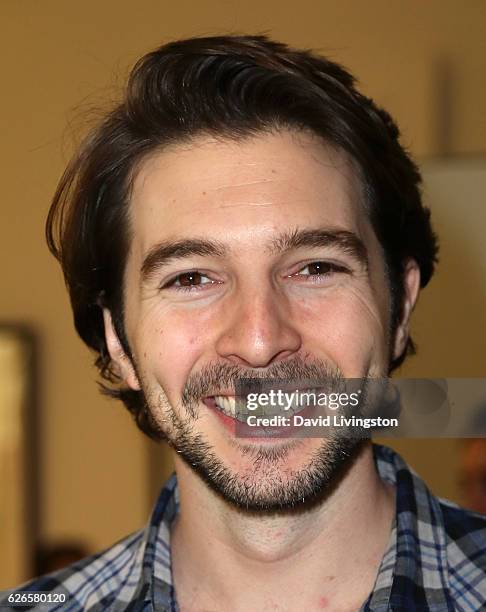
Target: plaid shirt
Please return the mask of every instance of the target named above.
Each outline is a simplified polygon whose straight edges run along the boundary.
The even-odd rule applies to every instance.
[[[420,478],[409,469],[401,457],[388,448],[375,445],[374,450],[377,468],[381,478],[395,486],[397,495],[396,515],[389,546],[381,562],[374,588],[367,601],[362,605],[361,612],[409,611],[473,611],[486,610],[486,517],[470,513],[432,495]],[[178,493],[176,477],[172,476],[162,490],[150,521],[146,528],[135,533],[101,553],[83,560],[55,573],[34,580],[15,591],[44,591],[67,594],[67,603],[54,605],[37,604],[35,610],[89,611],[159,611],[170,612],[179,610],[172,584],[170,546],[170,528],[178,510]]]

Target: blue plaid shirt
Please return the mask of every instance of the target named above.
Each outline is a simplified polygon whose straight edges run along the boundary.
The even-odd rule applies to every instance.
[[[472,611],[486,610],[486,517],[468,512],[432,495],[421,479],[409,469],[400,456],[388,448],[374,445],[376,465],[381,478],[396,487],[396,515],[388,549],[382,560],[373,590],[360,612],[419,611]],[[60,605],[40,604],[19,609],[77,611],[178,611],[171,572],[170,537],[171,525],[178,511],[178,492],[175,474],[163,488],[148,525],[105,551],[73,564],[67,568],[34,580],[15,591],[45,591],[67,595],[66,602]]]

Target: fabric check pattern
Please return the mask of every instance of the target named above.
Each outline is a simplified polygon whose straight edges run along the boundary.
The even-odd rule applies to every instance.
[[[382,560],[373,590],[360,612],[461,611],[477,612],[486,609],[486,517],[465,511],[451,503],[433,496],[424,483],[406,464],[401,457],[389,448],[374,444],[375,461],[380,478],[396,487],[396,514],[388,548]],[[174,474],[163,488],[148,525],[105,551],[75,563],[67,568],[34,580],[14,591],[44,591],[67,594],[67,602],[57,605],[39,604],[26,609],[72,612],[84,611],[179,612],[172,580],[170,546],[170,530],[179,508],[177,481]]]

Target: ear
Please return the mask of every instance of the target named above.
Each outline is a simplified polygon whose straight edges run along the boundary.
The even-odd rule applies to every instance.
[[[406,263],[404,271],[403,281],[404,285],[404,293],[402,309],[402,318],[396,330],[394,339],[393,358],[395,359],[402,354],[406,346],[409,336],[409,323],[411,314],[416,303],[420,287],[420,270],[417,262],[413,259],[409,259]]]
[[[110,311],[107,308],[103,308],[103,313],[105,334],[105,338],[107,346],[115,371],[125,384],[133,390],[137,391],[141,389],[139,381],[132,363],[129,357],[125,353],[114,327]]]

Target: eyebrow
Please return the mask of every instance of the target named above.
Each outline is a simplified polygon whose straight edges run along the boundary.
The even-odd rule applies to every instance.
[[[266,247],[266,251],[273,254],[283,253],[288,251],[305,247],[317,248],[322,247],[336,247],[351,256],[366,270],[368,269],[368,254],[365,245],[357,235],[350,231],[335,229],[321,229],[298,229],[289,232],[285,232],[276,238]],[[144,258],[141,268],[141,282],[147,281],[151,275],[172,261],[187,258],[193,256],[211,256],[221,258],[228,256],[230,249],[222,242],[206,239],[193,238],[170,241],[165,241],[158,243],[152,247]]]
[[[228,254],[228,250],[226,246],[220,242],[203,239],[185,239],[181,240],[160,242],[151,248],[145,257],[141,267],[142,280],[147,280],[153,273],[174,260],[186,258],[192,256],[213,256],[222,258]]]
[[[351,256],[361,265],[367,270],[368,268],[368,254],[367,249],[362,240],[354,233],[346,230],[334,229],[302,229],[284,233],[272,241],[268,250],[273,253],[279,253],[303,247],[335,247]]]

